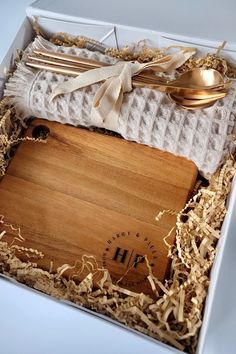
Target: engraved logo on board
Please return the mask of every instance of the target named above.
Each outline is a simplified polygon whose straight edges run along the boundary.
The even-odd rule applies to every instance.
[[[154,244],[148,237],[137,232],[131,232],[121,232],[114,234],[111,238],[106,241],[106,247],[102,255],[102,261],[103,267],[109,269],[113,281],[117,281],[124,276],[124,278],[118,283],[123,286],[136,286],[146,281],[148,273],[148,270],[145,259],[146,255],[151,266],[151,267],[155,267],[157,260],[157,250]]]

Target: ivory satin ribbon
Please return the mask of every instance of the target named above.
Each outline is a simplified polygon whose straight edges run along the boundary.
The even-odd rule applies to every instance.
[[[104,81],[98,90],[94,97],[91,112],[91,124],[98,127],[102,127],[110,130],[117,131],[119,115],[124,93],[132,91],[132,77],[137,74],[146,69],[151,69],[157,72],[170,72],[179,67],[194,54],[197,52],[194,48],[180,47],[178,45],[179,51],[172,55],[168,55],[160,59],[148,63],[130,62],[119,62],[115,65],[98,68],[87,71],[74,78],[56,86],[49,99],[53,100],[57,95],[69,93],[92,84]],[[166,49],[173,48],[172,46]]]

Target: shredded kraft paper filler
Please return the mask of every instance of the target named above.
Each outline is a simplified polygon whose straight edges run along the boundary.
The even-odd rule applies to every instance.
[[[108,316],[127,326],[179,349],[193,354],[196,350],[199,332],[202,322],[204,306],[210,279],[210,272],[215,256],[222,223],[227,212],[226,202],[236,170],[236,164],[232,155],[235,143],[235,117],[236,111],[235,86],[234,81],[228,95],[208,109],[190,111],[182,109],[169,101],[166,95],[153,89],[143,88],[134,89],[124,96],[115,132],[120,134],[123,138],[154,147],[185,157],[194,161],[202,175],[208,178],[208,185],[199,189],[196,194],[176,216],[176,227],[169,232],[176,235],[175,245],[168,245],[168,234],[164,241],[169,249],[169,256],[171,260],[171,277],[162,284],[153,273],[146,257],[146,265],[149,272],[148,280],[153,293],[153,297],[122,288],[118,283],[113,283],[107,269],[99,268],[93,256],[84,255],[76,264],[63,264],[54,272],[41,270],[36,261],[44,257],[40,249],[31,249],[24,247],[24,236],[18,226],[10,224],[0,214],[0,272],[20,282],[54,297],[72,302]],[[67,81],[69,77],[41,70],[36,70],[26,67],[25,62],[26,54],[35,49],[43,49],[71,54],[113,64],[131,54],[127,49],[119,52],[111,49],[104,54],[83,49],[84,41],[74,43],[66,37],[58,36],[49,41],[39,36],[28,47],[6,85],[5,95],[0,104],[0,176],[4,176],[8,164],[12,156],[12,150],[20,141],[33,138],[24,137],[22,132],[27,125],[27,118],[34,116],[78,126],[90,127],[95,125],[91,119],[90,112],[93,100],[100,84],[96,83],[68,94],[57,96],[54,100],[50,100],[50,96],[57,85]],[[199,60],[189,59],[179,70],[185,70],[190,66],[218,64],[226,72],[228,68],[224,60],[213,56],[210,62],[209,57]],[[83,268],[87,274],[82,282],[76,281],[76,276]],[[3,238],[10,232],[15,232],[11,243],[7,243]],[[167,214],[174,214],[170,209],[157,215],[157,222]],[[20,260],[19,254],[25,254],[25,261]]]

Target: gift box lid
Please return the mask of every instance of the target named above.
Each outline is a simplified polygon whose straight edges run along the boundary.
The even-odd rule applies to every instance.
[[[214,47],[224,40],[228,42],[227,49],[232,50],[236,50],[236,43],[234,30],[235,26],[235,14],[236,4],[234,0],[227,0],[223,3],[219,0],[201,0],[189,3],[189,0],[183,0],[179,1],[171,0],[167,1],[155,0],[147,0],[142,2],[135,0],[121,0],[117,1],[105,0],[94,1],[94,0],[39,0],[34,2],[28,10],[28,14],[38,15],[37,13],[46,17],[60,18],[63,14],[63,19],[66,17],[72,21],[76,17],[76,21],[81,20],[82,22],[86,19],[86,23],[101,24],[114,24],[122,27],[126,26],[136,28],[149,30],[161,33],[166,36],[171,38],[175,38],[181,41],[187,41],[194,44],[210,45]]]

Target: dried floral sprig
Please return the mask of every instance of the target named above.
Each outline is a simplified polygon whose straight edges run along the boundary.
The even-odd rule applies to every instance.
[[[4,175],[7,166],[10,159],[10,151],[14,144],[13,142],[20,136],[22,128],[20,122],[15,119],[15,111],[13,107],[9,105],[9,99],[5,98],[0,102],[0,177]]]
[[[112,48],[105,48],[105,54],[109,55],[115,58],[126,61],[136,60],[142,63],[144,63],[159,59],[166,55],[166,48],[154,48],[148,47],[147,43],[145,40],[133,45],[126,45],[120,49]],[[219,48],[215,54],[208,54],[202,57],[192,57],[184,64],[177,70],[181,73],[196,68],[210,68],[218,70],[221,73],[228,76],[230,78],[236,78],[236,68],[233,68],[231,64],[227,60],[220,56],[220,52],[225,44],[225,41]],[[64,46],[73,46],[81,48],[87,48],[88,45],[101,46],[104,48],[102,43],[86,37],[80,36],[72,36],[65,33],[55,33],[50,39],[50,41],[57,45]]]
[[[31,138],[33,137],[22,137],[23,132],[27,126],[26,122],[22,122],[22,120],[18,119],[14,108],[10,103],[10,98],[6,97],[0,100],[0,179],[5,173],[8,165],[11,159],[12,155],[12,150],[19,142],[29,140],[31,141],[45,143],[46,140]]]
[[[91,40],[83,36],[72,36],[62,32],[58,32],[58,33],[53,34],[50,39],[50,41],[56,45],[60,46],[64,45],[63,46],[73,47],[73,46],[81,48],[86,48],[87,43],[91,41]]]
[[[141,62],[139,63],[144,63],[163,58],[166,54],[166,50],[165,49],[155,48],[151,48],[147,46],[146,41],[140,41],[137,45],[129,46],[128,45],[121,48],[122,49],[108,48],[106,49],[105,54],[118,59],[127,61],[131,61],[135,60]]]
[[[181,73],[195,68],[203,68],[208,69],[210,68],[215,69],[221,73],[225,75],[228,71],[228,65],[226,60],[220,57],[215,54],[207,54],[206,56],[197,58],[195,57],[189,59],[177,70]]]
[[[56,45],[61,46],[74,47],[91,49],[96,48],[96,49],[101,51],[105,51],[105,48],[103,44],[98,41],[95,40],[84,36],[72,36],[67,34],[63,32],[61,32],[53,34],[49,40]]]

